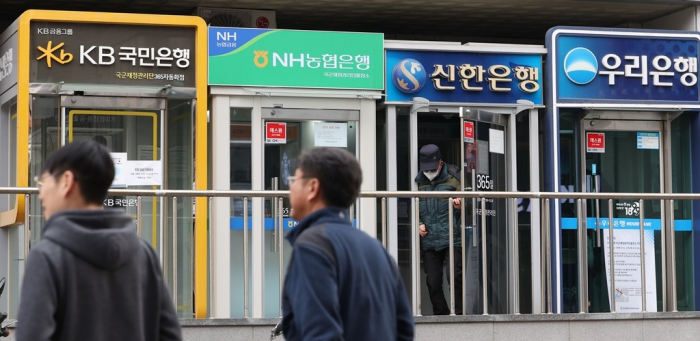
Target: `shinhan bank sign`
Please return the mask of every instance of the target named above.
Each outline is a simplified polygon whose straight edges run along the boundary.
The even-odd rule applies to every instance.
[[[696,103],[700,101],[698,74],[698,51],[700,47],[700,35],[694,32],[681,32],[642,30],[608,30],[561,28],[556,28],[548,31],[547,40],[550,56],[550,70],[553,70],[553,96],[558,103],[575,102],[655,103]]]

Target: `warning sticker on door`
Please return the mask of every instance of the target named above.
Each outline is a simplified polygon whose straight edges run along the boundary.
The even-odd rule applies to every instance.
[[[659,132],[637,132],[637,149],[648,149],[659,150]]]
[[[587,146],[587,153],[605,153],[605,133],[590,133],[590,132],[586,134]]]

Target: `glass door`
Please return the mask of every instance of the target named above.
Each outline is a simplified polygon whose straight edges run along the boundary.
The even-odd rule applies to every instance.
[[[465,210],[465,257],[466,261],[464,271],[466,299],[465,314],[482,314],[484,309],[483,300],[485,279],[487,284],[486,289],[488,314],[508,314],[508,288],[509,284],[508,267],[508,215],[506,199],[484,199],[483,207],[481,198],[466,201]],[[506,126],[485,122],[465,120],[461,124],[464,131],[464,154],[462,160],[462,170],[465,191],[489,192],[494,191],[506,191]],[[482,226],[482,217],[485,217],[485,230]],[[486,209],[482,215],[482,207]]]
[[[587,271],[588,297],[588,312],[611,312],[611,295],[615,301],[616,312],[642,312],[642,273],[646,278],[646,311],[652,312],[662,310],[662,222],[664,218],[663,206],[660,200],[644,200],[641,206],[639,200],[615,199],[612,203],[612,223],[614,235],[612,244],[609,237],[610,215],[608,200],[589,200],[585,203],[587,256],[579,266],[585,266]],[[664,193],[664,156],[663,121],[584,120],[582,122],[581,136],[583,161],[581,165],[581,187],[585,192]],[[643,211],[644,222],[644,260],[640,256],[640,215]],[[611,247],[614,251],[614,292],[611,288]]]
[[[359,116],[358,112],[341,110],[269,109],[263,108],[264,149],[263,163],[265,190],[289,190],[288,177],[293,176],[296,170],[298,159],[302,153],[315,147],[326,147],[343,148],[356,155],[358,129],[357,119],[352,115]],[[281,286],[292,249],[284,237],[297,223],[290,218],[290,204],[287,196],[283,198],[275,198],[265,199],[264,269],[265,287],[264,291],[265,303],[264,311],[266,317],[277,317],[281,315],[279,298]],[[357,210],[353,209],[352,216],[356,217]]]
[[[115,178],[111,188],[146,189],[160,189],[163,184],[163,166],[160,155],[160,110],[146,111],[86,109],[62,108],[61,112],[64,132],[63,137],[64,144],[83,139],[92,139],[105,146],[109,149],[115,164]],[[139,229],[143,238],[151,243],[155,249],[159,250],[159,235],[158,230],[161,223],[157,218],[161,207],[157,198],[144,197],[142,200],[141,225]],[[138,223],[136,197],[110,196],[104,202],[105,208],[122,209]]]

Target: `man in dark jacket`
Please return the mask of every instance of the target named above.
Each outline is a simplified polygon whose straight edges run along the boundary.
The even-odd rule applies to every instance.
[[[317,148],[303,154],[299,159],[295,175],[289,178],[290,189],[291,217],[300,222],[286,237],[294,248],[284,285],[282,329],[286,340],[414,340],[414,323],[409,301],[395,262],[378,241],[352,226],[348,210],[358,196],[362,179],[362,172],[359,164],[353,155],[343,149],[329,148]]]
[[[40,177],[36,177],[46,221],[42,233],[42,241],[32,248],[22,284],[16,341],[78,340],[181,340],[180,325],[156,255],[153,249],[137,235],[132,219],[120,211],[103,210],[103,202],[115,175],[115,169],[109,152],[96,141],[85,140],[69,144],[57,150],[48,157]]]
[[[455,290],[455,314],[462,315],[462,261],[460,212],[461,202],[460,198],[453,199],[451,204],[447,199],[435,198],[419,198],[419,213],[420,217],[419,230],[421,237],[421,249],[423,256],[423,263],[429,295],[435,315],[450,315],[450,308],[443,293],[443,263],[449,263],[449,205],[453,204],[453,226]],[[460,187],[460,181],[457,177],[460,169],[453,165],[448,165],[443,162],[439,148],[433,144],[428,144],[421,148],[419,159],[420,172],[415,179],[420,191],[458,191]]]

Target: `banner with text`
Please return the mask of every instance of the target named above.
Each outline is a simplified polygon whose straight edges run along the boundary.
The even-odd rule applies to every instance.
[[[382,90],[384,84],[383,71],[384,63],[383,34],[337,32],[233,28],[209,27],[209,85],[295,87]]]

